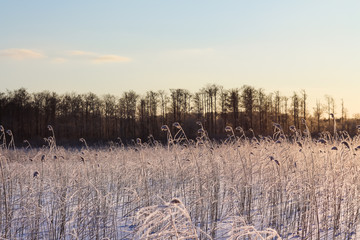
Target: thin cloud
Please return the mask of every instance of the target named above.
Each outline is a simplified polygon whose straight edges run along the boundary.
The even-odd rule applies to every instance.
[[[69,55],[74,56],[94,56],[98,55],[96,53],[83,51],[73,50],[75,51],[68,51]]]
[[[63,63],[67,61],[67,59],[63,58],[54,58],[52,61],[52,62],[57,63]]]
[[[67,51],[67,56],[50,56],[49,60],[54,63],[62,63],[72,59],[76,59],[82,61],[87,61],[91,63],[100,63],[123,62],[128,62],[132,60],[127,57],[111,54],[102,54],[91,52],[75,50],[73,51]],[[0,57],[13,59],[18,60],[31,59],[35,59],[46,58],[47,56],[40,52],[28,49],[21,49],[15,48],[13,49],[8,49],[0,50]]]
[[[0,50],[0,56],[17,60],[32,59],[36,59],[45,58],[46,56],[39,52],[33,50],[27,49],[3,49],[5,50]]]
[[[83,51],[75,50],[73,51],[68,51],[68,54],[73,57],[76,57],[81,59],[85,59],[90,61],[93,63],[101,63],[120,62],[128,62],[132,60],[129,58],[117,55],[110,54],[108,55],[98,54],[98,53]]]

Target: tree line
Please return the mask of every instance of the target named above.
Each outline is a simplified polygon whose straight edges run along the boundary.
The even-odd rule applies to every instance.
[[[267,94],[264,89],[257,89],[251,86],[245,85],[240,88],[226,89],[220,85],[208,85],[194,93],[184,89],[175,89],[155,91],[149,91],[144,94],[140,95],[133,91],[126,91],[119,97],[109,94],[99,96],[93,93],[80,94],[74,93],[58,94],[54,92],[44,91],[30,94],[26,89],[22,88],[12,91],[0,92],[0,123],[6,129],[10,129],[18,143],[24,140],[39,144],[44,141],[43,138],[49,136],[47,125],[53,126],[58,143],[77,143],[81,137],[90,142],[121,141],[125,143],[131,143],[132,139],[140,138],[146,141],[150,136],[159,140],[164,140],[167,135],[161,132],[161,125],[171,126],[175,122],[179,122],[190,138],[196,138],[198,127],[195,122],[200,121],[211,138],[219,139],[227,136],[224,130],[226,126],[241,127],[247,133],[253,132],[257,135],[270,135],[273,131],[273,124],[277,123],[281,125],[285,133],[289,131],[289,127],[293,126],[298,129],[305,129],[300,119],[304,119],[313,135],[326,131],[331,131],[336,123],[338,130],[345,130],[352,134],[356,134],[356,119],[347,118],[344,103],[341,103],[341,113],[334,116],[335,112],[335,100],[330,96],[326,95],[323,99],[323,104],[318,100],[312,110],[308,106],[308,96],[305,90],[295,92],[290,96],[284,96],[278,91]]]

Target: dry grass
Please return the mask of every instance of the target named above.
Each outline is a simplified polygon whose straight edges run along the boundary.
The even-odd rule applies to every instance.
[[[195,144],[160,146],[150,146],[139,143],[133,147],[115,147],[100,149],[85,148],[81,150],[52,147],[44,149],[34,149],[0,150],[0,238],[5,239],[280,239],[280,235],[283,239],[354,239],[359,225],[360,204],[359,183],[360,160],[357,154],[358,139],[326,140],[326,144],[306,138],[299,138],[297,142],[282,138],[280,133],[273,138],[266,138],[257,141],[232,138],[224,144],[211,143],[204,139]]]

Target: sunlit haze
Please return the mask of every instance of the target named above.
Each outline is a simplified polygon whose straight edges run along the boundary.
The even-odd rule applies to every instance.
[[[171,88],[183,88],[195,92],[210,83],[221,85],[228,89],[248,85],[264,89],[268,93],[279,90],[282,94],[288,96],[305,89],[309,96],[310,105],[308,110],[311,111],[316,100],[325,101],[324,94],[334,97],[340,115],[341,98],[350,115],[360,112],[359,106],[360,72],[360,24],[360,1],[156,1],[1,1],[0,6],[0,75],[1,91],[12,90],[24,87],[30,92],[49,90],[59,93],[74,92],[80,93],[93,92],[100,95],[108,93],[120,96],[123,91],[133,90],[141,94],[149,90],[167,90]]]

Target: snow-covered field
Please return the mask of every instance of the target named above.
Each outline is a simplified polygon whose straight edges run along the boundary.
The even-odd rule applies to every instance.
[[[329,134],[317,141],[305,136],[284,137],[279,129],[272,137],[247,139],[243,136],[232,136],[224,143],[209,142],[204,134],[194,142],[189,142],[180,134],[171,139],[168,147],[153,142],[149,144],[138,141],[136,145],[127,147],[117,145],[99,149],[66,149],[49,144],[48,148],[32,149],[0,150],[0,239],[281,239],[359,239],[360,189],[360,159],[357,148],[360,143],[358,137],[352,138],[340,134],[335,142]]]

